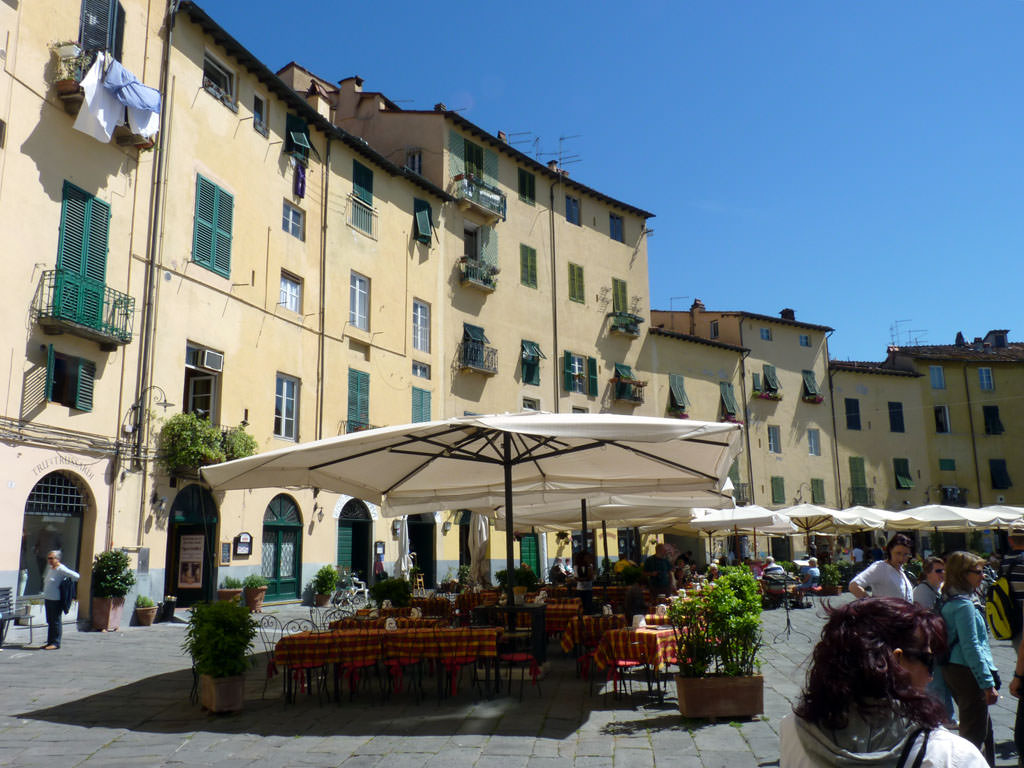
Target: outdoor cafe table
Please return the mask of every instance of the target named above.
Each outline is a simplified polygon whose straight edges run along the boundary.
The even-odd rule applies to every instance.
[[[366,630],[385,630],[388,618],[350,617],[329,622],[329,630],[359,629]],[[436,618],[393,617],[399,629],[406,629],[442,627],[446,625],[446,619]]]
[[[621,614],[614,614],[610,616],[584,616],[573,619],[568,622],[561,641],[561,647],[567,653],[580,646],[596,646],[602,635],[608,630],[625,627],[627,623],[626,617]]]
[[[654,677],[658,682],[659,691],[661,691],[660,672],[668,664],[677,664],[676,640],[674,631],[669,628],[636,628],[628,627],[606,631],[598,644],[594,659],[599,668],[607,669],[611,678],[617,679],[619,662],[631,662],[649,666]]]

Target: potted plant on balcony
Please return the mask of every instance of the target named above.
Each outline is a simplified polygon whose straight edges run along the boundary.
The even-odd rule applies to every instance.
[[[157,458],[161,465],[171,474],[193,472],[200,466],[222,462],[226,457],[222,444],[222,436],[220,430],[206,419],[199,418],[195,413],[180,413],[172,416],[164,422],[159,434]]]
[[[116,631],[120,625],[126,595],[135,584],[135,577],[130,567],[130,559],[126,552],[118,550],[108,550],[97,555],[92,565],[92,624],[95,629],[102,631]]]
[[[244,700],[244,674],[248,665],[246,658],[257,632],[257,624],[245,607],[236,602],[217,602],[208,604],[200,603],[192,608],[182,649],[191,656],[200,679],[200,704],[210,712],[227,712],[241,710]]]
[[[243,581],[243,595],[246,605],[251,612],[262,612],[262,607],[268,586],[268,580],[261,575],[253,573],[247,576]]]
[[[337,586],[339,581],[339,575],[336,569],[329,565],[325,564],[316,573],[312,582],[312,590],[314,594],[314,602],[317,607],[322,607],[327,605]]]
[[[703,586],[701,591],[673,602],[669,609],[669,616],[675,633],[680,672],[676,677],[679,710],[683,716],[693,718],[748,717],[763,713],[763,677],[757,673],[760,663],[758,655],[761,645],[761,598],[757,581],[748,569],[736,567],[725,569],[718,579]]]
[[[220,585],[217,591],[217,597],[218,601],[238,601],[242,595],[243,589],[243,583],[240,579],[230,576],[225,576]]]
[[[78,92],[81,77],[85,62],[85,54],[76,41],[59,41],[50,45],[50,49],[56,59],[57,63],[54,79],[54,84],[58,94],[69,94]]]
[[[158,609],[153,600],[147,596],[143,595],[139,595],[136,600],[135,605],[135,615],[136,623],[140,626],[152,626]]]

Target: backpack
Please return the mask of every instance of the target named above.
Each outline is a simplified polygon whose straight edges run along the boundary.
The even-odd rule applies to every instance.
[[[987,621],[994,637],[999,640],[1008,640],[1022,632],[1022,610],[1014,598],[1013,591],[1009,578],[1010,569],[1019,562],[1019,557],[1005,559],[1001,566],[998,577],[991,585],[986,596],[985,610]]]

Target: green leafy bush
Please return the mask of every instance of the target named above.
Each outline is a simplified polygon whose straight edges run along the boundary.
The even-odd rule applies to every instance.
[[[631,585],[642,581],[644,575],[642,570],[639,566],[633,565],[628,565],[621,568],[618,575],[624,585]]]
[[[225,576],[220,585],[220,589],[239,589],[243,588],[243,582],[238,578],[231,576]]]
[[[526,587],[527,591],[533,590],[539,582],[539,577],[529,567],[521,566],[513,571],[514,580],[512,586]],[[507,587],[507,569],[503,569],[495,573],[495,578],[498,584],[503,588]]]
[[[726,567],[716,581],[706,584],[700,593],[694,593],[686,599],[674,601],[669,608],[669,616],[676,636],[680,673],[682,677],[725,676],[747,676],[755,674],[760,664],[758,655],[761,645],[761,597],[757,581],[746,568]]]
[[[225,431],[222,436],[222,447],[226,460],[232,460],[247,457],[256,454],[258,446],[256,440],[246,432],[245,428],[241,424]]]
[[[394,578],[384,579],[369,587],[370,594],[379,607],[386,600],[390,600],[393,607],[402,607],[407,606],[411,603],[412,588],[410,583],[404,579]]]
[[[182,649],[194,659],[196,672],[219,678],[244,674],[247,665],[246,656],[257,633],[257,624],[245,606],[233,601],[200,603],[193,606]]]
[[[100,598],[123,598],[135,584],[135,576],[130,567],[130,559],[127,553],[119,550],[108,550],[97,555],[92,565],[92,588],[94,596]]]
[[[266,578],[259,574],[253,573],[245,577],[242,583],[242,587],[245,589],[254,590],[268,586],[268,582]]]
[[[194,470],[201,466],[222,462],[226,458],[222,443],[222,435],[218,428],[205,419],[201,419],[193,413],[179,413],[169,418],[164,424],[159,434],[157,458],[160,464],[169,472]]]
[[[143,595],[138,595],[135,604],[135,608],[150,608],[156,606],[153,600],[147,596]]]
[[[463,564],[458,567],[457,576],[458,583],[461,587],[465,587],[469,585],[471,580],[471,566]]]
[[[787,573],[794,574],[798,573],[798,569],[793,561],[784,560],[780,560],[776,563],[781,566]]]
[[[337,569],[329,565],[324,565],[318,570],[313,579],[312,584],[312,589],[315,594],[333,594],[339,581]]]
[[[830,587],[838,587],[841,582],[841,575],[839,567],[834,564],[824,564],[819,567],[820,573],[820,585]]]

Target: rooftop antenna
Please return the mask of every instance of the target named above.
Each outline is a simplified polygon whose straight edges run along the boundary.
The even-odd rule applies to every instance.
[[[911,319],[902,319],[896,320],[890,325],[890,346],[899,346],[900,342],[901,324],[905,324],[911,322]]]
[[[559,148],[557,152],[538,153],[538,158],[543,157],[553,157],[557,159],[558,167],[563,167],[566,165],[581,162],[583,158],[578,154],[565,154],[565,150],[564,143],[569,140],[581,137],[584,134],[574,134],[576,135],[562,136],[559,137]]]
[[[683,301],[684,300],[689,299],[689,296],[677,296],[673,297],[670,297],[670,311],[674,311],[674,302],[677,300]]]

